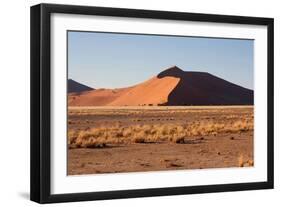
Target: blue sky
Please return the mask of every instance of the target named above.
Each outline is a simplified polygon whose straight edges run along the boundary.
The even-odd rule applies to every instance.
[[[68,31],[68,77],[94,88],[117,88],[131,86],[144,81],[156,75],[165,69],[171,66],[176,65],[183,70],[188,71],[201,71],[210,73],[231,82],[253,90],[253,52],[254,40],[246,40],[211,38],[181,37],[175,36],[144,35],[88,32],[74,32]]]

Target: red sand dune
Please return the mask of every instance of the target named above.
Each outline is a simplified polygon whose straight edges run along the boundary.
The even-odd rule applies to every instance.
[[[129,88],[125,88],[121,89],[98,89],[90,91],[84,92],[77,94],[74,93],[68,94],[68,104],[71,106],[104,106],[108,105],[117,98],[124,94],[124,93],[128,91]]]
[[[142,83],[131,87],[118,89],[100,89],[82,92],[80,93],[70,93],[68,100],[70,106],[127,106],[150,105],[253,105],[253,91],[239,86],[207,73],[201,72],[185,72],[175,66],[165,70],[156,76]]]
[[[168,96],[170,93],[176,86],[180,80],[179,78],[172,77],[168,77],[160,78],[154,77],[144,82],[133,87],[132,87],[128,90],[121,96],[120,96],[110,103],[109,104],[109,105],[118,106],[129,105],[133,106],[142,105],[154,105],[163,104],[167,102],[168,100]]]

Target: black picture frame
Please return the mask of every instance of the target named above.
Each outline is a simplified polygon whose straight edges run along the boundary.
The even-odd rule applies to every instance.
[[[218,192],[263,189],[272,189],[274,185],[274,158],[273,135],[273,125],[274,115],[273,111],[274,73],[273,69],[274,59],[274,20],[270,18],[203,14],[161,11],[96,7],[67,5],[45,4],[40,4],[31,7],[31,35],[30,39],[31,43],[31,139],[31,146],[30,159],[31,163],[30,184],[30,199],[35,202],[42,203],[81,201],[111,199],[158,196]],[[51,147],[50,138],[51,123],[50,104],[51,99],[50,82],[51,77],[50,70],[50,33],[51,29],[50,20],[51,13],[59,13],[123,17],[146,18],[155,19],[176,20],[200,22],[212,22],[257,25],[263,25],[267,26],[268,41],[267,54],[268,63],[267,68],[268,81],[267,84],[267,102],[268,106],[267,111],[268,115],[267,120],[267,181],[263,182],[255,182],[232,184],[226,184],[195,186],[158,188],[99,192],[91,192],[67,194],[51,194],[50,173],[51,168],[50,151]]]

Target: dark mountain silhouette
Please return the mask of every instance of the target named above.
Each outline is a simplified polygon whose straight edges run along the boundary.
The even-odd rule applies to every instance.
[[[253,105],[253,90],[250,90],[237,85],[205,72],[187,72],[183,71],[176,66],[174,66],[160,73],[157,77],[161,79],[168,76],[171,77],[175,77],[181,79],[177,85],[171,92],[168,96],[168,101],[164,105]]]
[[[253,105],[253,91],[242,87],[205,72],[186,72],[175,66],[173,66],[144,82],[127,88],[111,89],[101,89],[93,90],[88,87],[78,83],[72,80],[70,80],[75,87],[73,88],[69,88],[69,91],[82,92],[78,94],[73,93],[69,95],[68,102],[70,106],[128,106],[171,105],[222,105]]]
[[[92,88],[77,82],[71,79],[68,79],[68,93],[78,93],[86,91],[95,90]]]

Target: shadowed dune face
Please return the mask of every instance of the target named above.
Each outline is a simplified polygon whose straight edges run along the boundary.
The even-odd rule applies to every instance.
[[[179,78],[180,80],[176,87],[174,88],[168,96],[168,100],[165,105],[253,105],[253,91],[239,86],[207,73],[203,72],[185,72],[175,66],[162,72],[157,76],[158,78],[173,77]]]
[[[69,94],[68,99],[69,106],[131,106],[154,105],[253,105],[253,91],[239,86],[205,72],[186,72],[175,66],[172,67],[167,69],[160,73],[156,76],[144,82],[128,88],[112,89],[100,89],[82,92],[78,94]]]

